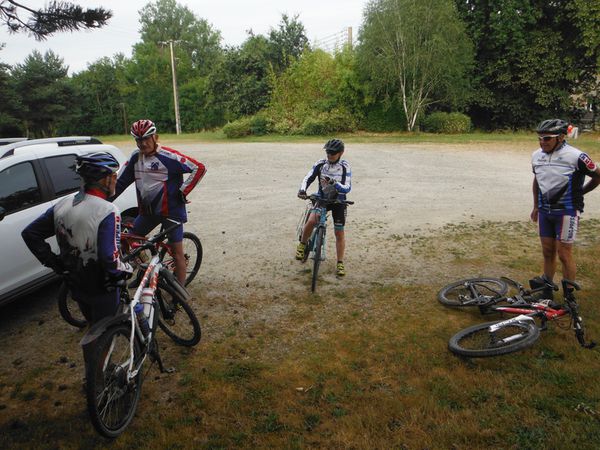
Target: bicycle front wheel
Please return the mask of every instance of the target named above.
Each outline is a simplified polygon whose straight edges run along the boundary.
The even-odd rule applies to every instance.
[[[535,323],[528,321],[508,323],[492,333],[489,327],[503,321],[495,321],[476,325],[465,329],[459,332],[450,339],[448,346],[450,351],[460,356],[473,357],[482,357],[497,356],[522,350],[533,345],[540,335],[540,331]]]
[[[200,239],[194,234],[190,232],[184,232],[182,244],[186,265],[186,270],[185,287],[196,277],[201,265],[203,254],[203,249]],[[163,262],[163,265],[173,271],[175,268],[175,262],[172,254],[167,255],[167,250],[164,246],[160,252],[160,257]]]
[[[316,235],[314,246],[314,253],[313,270],[311,284],[311,290],[313,293],[316,289],[319,267],[320,267],[322,251],[322,246],[324,241],[325,229],[323,228],[319,228]]]
[[[59,312],[63,319],[69,324],[78,328],[83,328],[87,325],[87,321],[82,313],[77,301],[72,298],[71,292],[66,283],[64,281],[59,288],[57,297]]]
[[[165,283],[159,283],[156,294],[160,312],[158,319],[158,324],[163,331],[177,344],[190,347],[195,345],[201,340],[201,328],[198,320],[190,305],[186,301],[177,291]]]
[[[508,284],[502,279],[486,277],[474,278],[457,281],[447,285],[440,290],[437,295],[437,299],[446,306],[456,307],[467,306],[484,306],[494,301],[493,300],[503,296],[508,292]]]
[[[130,325],[122,324],[105,331],[99,338],[93,353],[86,365],[86,389],[87,405],[91,420],[97,431],[102,435],[109,438],[115,438],[125,430],[133,418],[138,404],[143,380],[141,367],[134,379],[128,380],[127,375],[130,360],[132,356],[130,349]],[[142,356],[140,344],[136,338],[134,341],[133,356],[135,362]]]

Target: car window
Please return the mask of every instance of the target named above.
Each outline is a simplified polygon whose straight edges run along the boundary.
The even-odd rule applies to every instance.
[[[36,179],[32,164],[29,162],[23,162],[7,168],[0,172],[0,206],[4,208],[7,214],[22,209],[41,203],[41,192]]]
[[[56,197],[62,196],[80,189],[80,177],[75,171],[75,164],[76,154],[69,154],[46,158],[44,160],[54,187],[54,193]]]

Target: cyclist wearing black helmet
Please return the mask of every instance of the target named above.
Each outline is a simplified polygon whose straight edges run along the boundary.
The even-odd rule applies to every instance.
[[[120,244],[120,212],[116,206],[105,199],[114,194],[119,164],[111,154],[104,151],[77,157],[75,167],[82,180],[82,190],[74,197],[69,196],[62,199],[23,230],[22,236],[31,251],[41,263],[59,273],[64,273],[74,299],[77,300],[88,323],[95,323],[104,317],[114,315],[117,310],[119,299],[119,291],[106,287],[132,271],[132,267],[121,261],[119,256]],[[45,239],[55,235],[59,246],[60,255],[54,254]]]
[[[318,195],[323,198],[344,200],[351,189],[351,169],[347,161],[341,159],[345,148],[344,143],[338,139],[331,139],[325,144],[326,158],[318,160],[303,180],[297,197],[306,198],[306,190],[314,180],[318,178]],[[345,249],[345,232],[346,206],[342,204],[329,205],[327,209],[332,211],[336,241],[336,249],[337,257],[336,274],[343,277],[346,273],[343,261]],[[304,227],[302,236],[296,250],[296,259],[300,260],[304,259],[304,254],[308,240],[317,221],[316,212],[312,211]]]
[[[543,120],[536,129],[540,146],[532,155],[532,167],[534,175],[532,190],[533,194],[533,208],[530,216],[533,221],[538,223],[540,237],[544,261],[544,274],[530,281],[534,288],[553,281],[557,263],[556,255],[561,260],[563,279],[575,281],[576,266],[572,253],[572,249],[577,233],[580,214],[584,206],[584,195],[597,187],[600,182],[600,169],[587,154],[569,145],[565,140],[568,128],[568,123],[560,119]],[[552,298],[552,289],[548,288],[543,293],[544,298]],[[590,181],[584,184],[585,176],[591,177]]]

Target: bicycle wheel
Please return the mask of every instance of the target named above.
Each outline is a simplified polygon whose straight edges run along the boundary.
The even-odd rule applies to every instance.
[[[160,283],[156,291],[156,296],[159,307],[158,326],[177,344],[190,347],[195,345],[201,340],[201,328],[198,319],[189,304],[178,294],[176,290],[164,283]]]
[[[503,321],[496,321],[475,325],[460,331],[451,338],[448,345],[450,351],[458,355],[469,357],[480,357],[497,356],[522,350],[533,345],[540,335],[540,331],[536,324],[530,321],[516,322],[508,323],[492,333],[488,327]]]
[[[132,380],[127,381],[127,372],[131,356],[130,347],[130,324],[120,324],[105,331],[98,339],[94,352],[86,366],[86,394],[88,411],[92,422],[97,431],[102,435],[111,438],[115,438],[123,432],[132,420],[136,410],[140,395],[143,378],[141,368]],[[135,361],[142,357],[140,343],[135,338],[133,353]]]
[[[66,283],[63,282],[60,287],[57,296],[58,306],[60,314],[67,323],[78,328],[83,328],[87,325],[87,321],[82,313],[77,301],[72,298],[71,293]]]
[[[314,247],[314,254],[313,269],[311,285],[311,291],[314,292],[316,288],[318,273],[321,260],[322,246],[323,241],[325,233],[325,229],[321,227],[317,231]]]
[[[445,286],[438,292],[437,297],[438,301],[447,306],[455,307],[466,306],[484,306],[490,303],[496,298],[504,296],[508,291],[508,285],[504,280],[496,278],[482,277],[462,280],[454,282]],[[474,296],[470,288],[471,286],[478,295]]]
[[[194,234],[190,232],[184,232],[182,244],[186,263],[186,270],[185,287],[196,277],[201,265],[203,254],[203,249],[200,239]],[[160,252],[160,257],[163,262],[163,265],[173,271],[175,268],[175,262],[173,257],[170,253],[167,257],[167,248],[163,247]]]

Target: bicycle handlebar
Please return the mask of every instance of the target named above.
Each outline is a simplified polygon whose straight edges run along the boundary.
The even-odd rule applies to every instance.
[[[324,199],[319,196],[316,194],[312,194],[307,196],[306,195],[306,199],[313,201],[320,202],[326,205],[333,204],[339,204],[352,205],[355,203],[352,201],[336,199]]]

